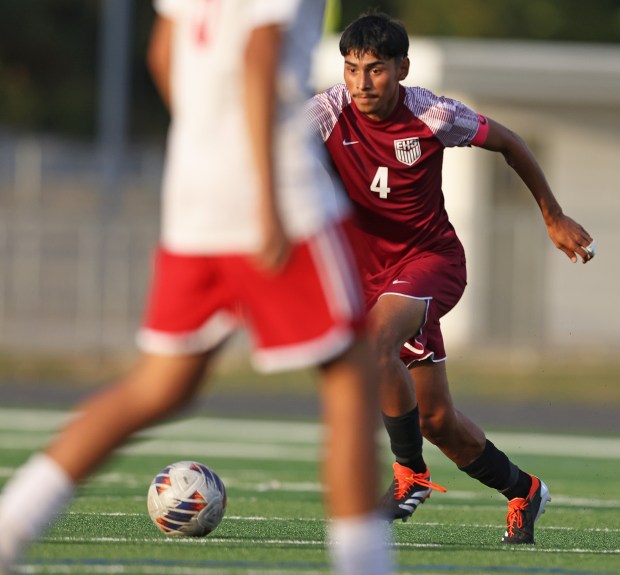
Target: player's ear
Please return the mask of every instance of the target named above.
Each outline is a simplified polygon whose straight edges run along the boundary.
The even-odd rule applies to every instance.
[[[409,59],[406,55],[400,62],[399,66],[398,77],[399,81],[403,81],[408,75],[410,67],[410,61]]]

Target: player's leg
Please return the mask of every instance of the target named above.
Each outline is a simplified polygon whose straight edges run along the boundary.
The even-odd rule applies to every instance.
[[[534,543],[534,523],[543,512],[550,495],[546,485],[537,478],[523,471],[492,443],[487,439],[483,430],[467,416],[455,408],[450,392],[445,362],[427,361],[413,363],[410,370],[415,383],[420,412],[420,423],[424,437],[436,446],[463,471],[487,486],[496,489],[510,501],[507,519],[507,531],[502,541],[508,543]]]
[[[376,352],[379,370],[380,400],[384,424],[390,439],[391,448],[396,460],[394,467],[394,479],[383,499],[384,505],[391,519],[407,520],[419,505],[429,497],[433,488],[442,489],[430,481],[430,474],[422,454],[422,441],[414,383],[406,367],[400,359],[400,351],[404,343],[417,333],[425,321],[428,302],[422,299],[392,294],[383,294],[369,313],[371,336]]]
[[[168,253],[160,249],[157,253],[155,271],[147,313],[140,335],[141,347],[145,353],[134,369],[122,380],[96,395],[76,410],[76,415],[51,443],[46,451],[33,457],[6,486],[0,501],[0,529],[11,535],[0,538],[0,555],[6,562],[15,560],[24,544],[32,540],[62,508],[71,495],[75,484],[85,477],[133,432],[169,414],[189,399],[196,390],[211,356],[234,328],[225,289],[221,285],[218,263],[212,258],[189,257]],[[36,489],[40,482],[45,477],[45,490]],[[35,490],[38,498],[31,497]]]
[[[343,575],[380,575],[390,573],[391,560],[388,555],[388,527],[384,517],[377,507],[379,465],[376,437],[378,422],[378,401],[374,366],[371,359],[370,348],[365,340],[358,339],[344,355],[322,366],[322,399],[324,419],[326,427],[326,442],[323,468],[327,505],[331,519],[330,528],[331,551],[338,571]]]
[[[413,383],[406,367],[400,359],[400,351],[404,343],[416,333],[424,322],[426,311],[427,302],[423,300],[390,294],[381,296],[369,313],[370,337],[375,350],[379,372],[379,383],[381,407],[383,413],[391,417],[397,417],[414,409],[417,403]]]
[[[233,282],[233,286],[252,285],[252,290],[245,289],[238,295],[255,342],[253,361],[258,368],[267,371],[320,366],[322,398],[326,436],[323,470],[326,488],[327,507],[330,518],[328,532],[331,554],[336,572],[342,575],[383,575],[389,573],[391,564],[386,537],[387,523],[380,512],[377,489],[378,459],[376,437],[378,413],[376,367],[364,333],[365,314],[355,266],[341,229],[335,226],[293,246],[286,264],[278,274],[266,274],[250,260],[231,261],[231,266],[238,267],[240,281]]]
[[[479,457],[483,452],[486,440],[484,432],[470,419],[455,408],[450,392],[446,369],[446,361],[434,362],[430,360],[415,362],[410,367],[411,376],[415,382],[420,414],[420,423],[424,437],[438,448],[459,467],[464,467]]]
[[[169,356],[145,354],[131,372],[117,383],[99,393],[76,410],[78,415],[70,422],[48,448],[47,453],[63,467],[74,481],[80,481],[92,472],[111,451],[121,444],[133,433],[173,413],[193,396],[202,379],[208,355]]]
[[[371,378],[374,369],[369,359],[369,349],[362,340],[357,340],[345,354],[321,367],[321,388],[323,417],[327,428],[324,474],[327,485],[327,503],[335,516],[345,516],[366,514],[375,510],[378,493],[378,447],[376,437],[378,426],[378,399],[375,386]],[[350,480],[362,476],[366,477],[365,481]]]
[[[27,544],[36,538],[64,507],[72,495],[75,485],[90,474],[110,453],[134,432],[170,414],[192,397],[199,384],[206,362],[206,355],[171,357],[146,355],[126,378],[101,392],[75,410],[75,415],[44,451],[32,457],[5,486],[0,503],[0,526],[4,534],[0,541],[0,556],[8,563],[14,562]],[[45,489],[40,489],[41,481],[45,482]],[[38,497],[31,497],[36,492]]]

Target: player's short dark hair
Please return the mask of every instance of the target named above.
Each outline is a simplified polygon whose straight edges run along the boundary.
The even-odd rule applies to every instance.
[[[408,34],[404,26],[398,21],[381,12],[370,12],[362,15],[347,26],[341,36],[339,46],[341,54],[345,56],[351,52],[358,57],[362,54],[369,53],[383,59],[402,59],[407,57],[409,46]]]

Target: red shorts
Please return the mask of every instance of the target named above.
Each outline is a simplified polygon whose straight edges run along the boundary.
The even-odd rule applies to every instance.
[[[443,254],[426,253],[412,260],[386,278],[381,288],[371,295],[367,293],[367,304],[373,305],[382,295],[395,294],[413,298],[426,300],[427,304],[426,320],[419,332],[404,345],[400,355],[403,362],[409,367],[413,362],[431,358],[434,362],[446,360],[446,355],[440,323],[440,318],[446,314],[458,303],[466,287],[466,267],[464,255],[460,252]]]
[[[337,356],[349,346],[353,338],[363,327],[364,310],[357,269],[341,228],[334,226],[304,242],[294,245],[287,264],[279,273],[265,273],[255,266],[251,257],[244,255],[182,255],[169,252],[160,246],[156,254],[154,277],[143,325],[138,335],[139,346],[146,352],[161,354],[193,354],[213,349],[242,324],[247,325],[252,336],[255,350],[253,358],[257,368],[266,371],[297,368],[320,364]]]

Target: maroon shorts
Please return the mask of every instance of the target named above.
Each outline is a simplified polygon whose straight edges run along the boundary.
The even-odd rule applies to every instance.
[[[212,349],[224,340],[241,324],[248,326],[254,345],[253,358],[257,368],[267,371],[296,368],[316,365],[333,358],[346,349],[364,324],[364,310],[358,272],[344,235],[337,225],[307,240],[294,245],[285,268],[277,273],[266,273],[255,266],[252,258],[245,255],[192,255],[171,253],[160,247],[156,254],[155,271],[144,322],[138,336],[138,344],[145,352],[175,355],[199,353]]]
[[[417,299],[425,300],[427,304],[426,319],[419,332],[404,345],[401,351],[401,358],[408,367],[413,362],[428,359],[435,361],[445,361],[446,355],[440,323],[440,319],[452,309],[461,298],[466,286],[466,264],[462,252],[442,254],[426,253],[413,259],[396,270],[390,275],[386,275],[380,288],[373,294],[367,294],[367,304],[373,305],[383,295],[394,294]]]

